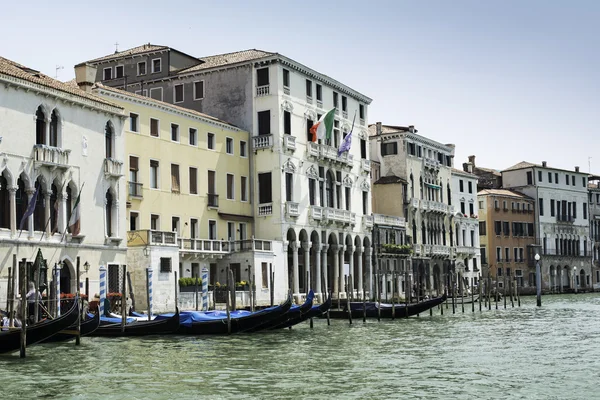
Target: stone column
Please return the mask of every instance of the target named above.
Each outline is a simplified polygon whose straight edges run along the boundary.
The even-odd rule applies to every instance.
[[[50,222],[52,209],[51,208],[51,200],[52,190],[44,192],[45,212],[44,225],[45,223],[44,229],[45,227],[46,240],[50,237],[52,229],[51,225],[52,225]]]
[[[358,288],[357,293],[359,294],[358,297],[362,299],[365,294],[363,288],[364,281],[363,278],[363,264],[362,260],[363,254],[363,246],[359,246],[355,249],[358,254],[357,268],[357,272],[358,276],[354,278],[358,284]]]
[[[312,244],[313,243],[307,242],[303,242],[302,244],[302,248],[304,251],[304,267],[305,267],[303,272],[305,281],[304,290],[306,294],[308,294],[310,287],[310,251]]]
[[[338,245],[333,245],[331,246],[333,253],[334,257],[334,263],[333,268],[334,272],[333,283],[333,292],[339,299],[339,257],[338,252],[340,247],[343,247]]]
[[[120,224],[119,201],[120,200],[117,199],[113,200],[113,213],[112,211],[113,223],[112,225],[113,229],[113,236],[115,237],[119,237],[120,233]],[[80,224],[81,226],[81,221]]]
[[[339,282],[338,284],[339,292],[343,292],[345,290],[344,283],[344,275],[343,271],[344,263],[344,253],[346,248],[345,244],[344,246],[339,246],[338,251],[338,278]]]
[[[59,202],[58,219],[57,223],[58,227],[58,231],[62,234],[65,232],[68,223],[67,218],[67,208],[66,204],[67,198],[67,192],[62,192],[57,194],[59,197]]]
[[[367,280],[367,289],[369,293],[370,298],[373,298],[374,294],[373,283],[373,270],[371,254],[372,254],[372,248],[370,247],[365,247],[365,257],[367,273],[368,273]]]
[[[288,284],[287,292],[289,293],[290,288],[289,285],[289,267],[288,254],[289,246],[290,242],[284,241],[283,244],[283,248],[284,268],[285,280],[286,284]],[[269,276],[268,281],[270,286],[270,281],[271,277]],[[286,293],[286,297],[287,299],[287,295]]]
[[[299,275],[298,256],[299,242],[295,241],[291,245],[293,253],[292,252],[293,260],[293,292],[295,300],[298,304],[299,300]]]
[[[45,124],[45,138],[44,143],[46,146],[50,146],[50,126],[51,120],[50,116],[51,116],[51,110],[49,115],[46,115]]]
[[[317,295],[322,292],[321,283],[321,246],[318,244],[313,248],[315,256],[315,275],[312,279],[315,283],[314,291],[319,301],[322,301],[322,296]]]
[[[34,226],[34,214],[36,213],[32,213],[28,218],[27,220],[28,234],[28,238],[31,239],[33,238]],[[29,205],[32,199],[35,192],[35,189],[26,189],[27,199],[27,205]]]
[[[353,281],[348,280],[348,292],[352,292],[354,289],[354,284],[352,283],[356,282],[357,277],[355,276],[354,275],[354,247],[355,246],[351,245],[346,247],[349,255],[349,275],[348,279],[352,276]]]
[[[320,282],[321,276],[324,276],[324,281],[319,285],[319,289],[323,285],[323,289],[321,289],[322,292],[324,288],[324,294],[323,292],[321,300],[322,302],[327,296],[330,289],[328,282],[328,251],[329,245],[326,244],[321,246],[321,252],[322,262],[321,264],[322,272],[320,272],[316,282]]]
[[[8,188],[9,192],[10,206],[10,225],[11,235],[12,237],[16,236],[17,227],[16,212],[16,192],[18,188],[19,187],[16,186]]]

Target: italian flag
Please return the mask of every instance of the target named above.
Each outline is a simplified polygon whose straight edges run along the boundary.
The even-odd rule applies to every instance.
[[[335,109],[334,108],[321,117],[317,123],[311,127],[310,132],[312,135],[311,142],[315,142],[319,139],[331,139],[332,132],[334,123]]]
[[[80,231],[80,218],[81,214],[80,203],[80,199],[81,191],[80,191],[74,205],[69,223],[69,227],[71,231],[72,236],[76,236],[79,235]]]

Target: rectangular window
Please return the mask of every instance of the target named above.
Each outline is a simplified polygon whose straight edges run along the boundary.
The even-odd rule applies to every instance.
[[[548,182],[551,183],[552,183],[552,173],[550,172],[548,172]]]
[[[362,193],[362,207],[363,215],[368,215],[368,192],[364,191]]]
[[[161,72],[161,59],[159,58],[157,59],[153,59],[152,62],[152,73],[157,73]]]
[[[179,142],[179,125],[171,123],[171,140],[177,142]]]
[[[247,142],[245,141],[240,141],[240,156],[243,157],[247,157]]]
[[[524,261],[524,248],[519,248],[519,261],[522,262]]]
[[[146,63],[145,61],[143,62],[138,62],[137,65],[137,76],[146,75]]]
[[[322,101],[322,86],[320,84],[316,84],[316,100],[318,101]]]
[[[366,149],[367,144],[366,140],[362,139],[360,139],[360,145],[361,155],[361,159],[367,159],[367,147]]]
[[[480,248],[481,260],[482,265],[486,265],[487,263],[487,259],[486,248],[487,247],[483,246]]]
[[[312,134],[310,131],[314,123],[313,122],[311,119],[307,119],[306,122],[306,128],[307,142],[313,141],[312,140]]]
[[[247,233],[246,235],[247,230],[246,227],[246,223],[239,223],[239,240],[246,240],[247,238]]]
[[[577,204],[576,202],[572,202],[572,211],[573,215],[572,213],[574,219],[577,218]]]
[[[271,119],[270,114],[270,110],[264,110],[266,111],[262,111],[258,112],[258,131],[259,135],[266,135],[271,134],[271,129],[270,125]]]
[[[539,215],[542,216],[544,215],[543,202],[543,198],[539,198]]]
[[[227,222],[227,229],[228,235],[227,237],[229,241],[231,241],[235,240],[235,223],[233,222]]]
[[[567,185],[571,184],[569,182],[569,175],[565,175],[565,179],[566,185]]]
[[[338,108],[339,103],[338,98],[339,100],[339,96],[337,92],[333,92],[333,106],[336,108]]]
[[[262,288],[266,290],[269,286],[268,283],[270,279],[269,275],[268,264],[269,263],[263,262],[262,261],[261,265]]]
[[[150,226],[151,230],[160,230],[160,219],[159,215],[153,214],[151,214],[151,221]]]
[[[527,179],[527,183],[528,185],[532,185],[533,183],[533,178],[532,171],[527,171],[526,173]]]
[[[473,193],[472,190],[472,182],[470,181],[468,181],[468,193]]]
[[[197,168],[193,167],[189,167],[189,188],[190,194],[198,194],[197,185]]]
[[[499,263],[502,259],[501,251],[501,247],[497,247],[496,250],[496,258]]]
[[[146,89],[142,90],[137,90],[136,89],[135,94],[138,95],[146,97],[148,96],[148,90]]]
[[[348,211],[350,211],[351,207],[351,190],[349,187],[345,187],[345,204],[346,208],[344,208]]]
[[[269,68],[260,68],[256,70],[257,74],[257,86],[265,86],[269,85]]]
[[[150,187],[153,189],[158,189],[159,187],[159,161],[155,160],[150,160]]]
[[[346,96],[342,96],[342,111],[347,111],[347,98]]]
[[[588,186],[586,184],[586,178],[584,177],[582,177],[582,186],[584,187]]]
[[[503,221],[503,232],[504,236],[509,236],[510,234],[510,226],[509,222],[505,221]]]
[[[139,228],[139,213],[137,212],[130,212],[130,225],[129,229],[132,231],[138,230]]]
[[[473,203],[469,203],[469,214],[470,216],[475,215],[474,210],[474,205]]]
[[[174,85],[173,91],[174,103],[180,103],[184,101],[184,85],[182,84],[176,84],[178,85]]]
[[[485,209],[484,208],[484,203],[483,201],[479,201],[478,204],[478,208],[481,210]]]
[[[176,216],[172,217],[172,225],[171,232],[177,232],[179,235],[180,229],[180,222],[179,217],[174,217]]]
[[[538,171],[538,182],[542,182],[542,171]]]
[[[176,193],[180,193],[180,180],[179,169],[179,165],[175,164],[171,164],[171,174],[172,192]]]
[[[193,146],[197,146],[197,130],[194,128],[189,128],[189,144]]]
[[[227,139],[226,137],[226,153],[232,155],[233,155],[234,151],[233,146],[233,139],[228,137]]]
[[[291,134],[291,113],[288,111],[284,111],[284,134],[292,135]]]
[[[364,106],[363,104],[359,104],[359,117],[360,119],[364,119],[365,117]]]
[[[529,223],[527,224],[528,230],[528,236],[532,237],[535,236],[534,233],[534,225],[533,223]]]
[[[163,90],[160,86],[159,88],[151,88],[150,91],[150,97],[153,99],[161,101],[163,100]]]
[[[216,221],[214,220],[209,220],[208,228],[208,232],[209,240],[217,240],[217,228]]]
[[[479,230],[480,236],[486,236],[486,222],[484,221],[480,221],[479,224]]]
[[[517,262],[519,258],[518,257],[518,253],[519,249],[516,247],[514,247],[513,250],[514,261]]]
[[[575,178],[575,177],[573,174],[572,177],[571,183],[574,187],[576,185]]]
[[[306,96],[312,98],[312,81],[307,79],[306,82]]]
[[[228,201],[229,200],[234,200],[234,175],[230,174],[227,174],[227,193],[226,193]]]
[[[558,184],[559,182],[558,173],[556,173],[554,174],[555,178],[555,183]]]
[[[587,203],[583,203],[583,219],[587,219]]]
[[[204,81],[194,81],[193,84],[194,100],[200,100],[204,98]]]
[[[160,259],[160,272],[163,273],[168,273],[172,272],[172,258],[162,257]]]
[[[556,200],[552,199],[550,201],[550,216],[554,217],[555,215],[555,201]]]
[[[241,201],[248,201],[247,188],[247,177],[243,176],[242,176],[240,181],[241,183],[240,191]]]
[[[116,79],[125,77],[124,76],[124,66],[120,65],[115,67],[115,77]]]
[[[286,201],[293,201],[293,175],[290,173],[286,173],[285,176],[285,185]]]
[[[135,132],[139,132],[139,115],[134,113],[130,113],[130,131]]]
[[[507,247],[505,249],[505,261],[508,262],[510,261],[510,249],[511,248]]]
[[[289,70],[285,69],[283,69],[283,85],[285,88],[289,88],[290,84],[290,74]]]
[[[382,156],[393,155],[397,154],[397,142],[392,142],[394,143],[381,143],[381,152]]]
[[[500,221],[495,221],[494,223],[495,229],[495,233],[497,236],[501,235],[502,226],[502,222]]]
[[[213,171],[209,170],[208,172],[207,170],[207,193],[210,194],[216,194],[216,176],[215,171]]]
[[[259,204],[272,203],[272,187],[271,172],[267,173],[259,173],[258,176]]]
[[[215,148],[215,135],[212,133],[207,133],[207,148],[211,150],[214,150]]]
[[[309,204],[312,205],[316,205],[316,180],[312,178],[309,178]]]
[[[108,67],[103,69],[103,80],[111,80],[112,78],[112,67]]]
[[[459,180],[459,192],[464,192],[464,184],[463,180]]]
[[[153,118],[150,118],[150,136],[159,137],[160,135],[160,124],[158,120]]]

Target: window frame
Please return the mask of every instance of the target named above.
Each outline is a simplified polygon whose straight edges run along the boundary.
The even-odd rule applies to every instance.
[[[149,176],[149,188],[152,190],[160,190],[160,160],[150,158],[149,163],[149,169],[150,167]],[[156,187],[153,187],[152,174],[152,169],[154,168],[152,165],[153,161],[157,163],[155,177],[156,175]]]
[[[163,88],[161,87],[153,87],[155,88],[150,88],[149,95],[149,97],[155,100],[162,101],[163,101]],[[160,91],[160,99],[159,99],[152,97],[152,92],[154,91]]]
[[[115,66],[114,80],[115,79],[123,79],[125,76],[125,69],[123,64],[119,64]],[[118,68],[121,68],[122,70],[122,76],[117,76],[118,74],[117,75]]]
[[[225,153],[229,155],[234,155],[235,151],[234,150],[234,141],[232,137],[226,137],[226,144]],[[231,149],[228,148],[231,146]]]
[[[106,81],[114,79],[113,76],[113,71],[112,73],[113,68],[111,67],[107,67],[103,68],[103,74],[102,72],[103,81]],[[107,70],[110,71],[110,77],[108,78],[106,78],[106,72]]]
[[[131,132],[140,133],[139,120],[139,114],[131,112],[130,113],[129,120],[130,118],[129,131]],[[135,126],[136,130],[132,129],[132,123],[134,120],[135,119]],[[135,118],[132,117],[133,115]]]
[[[248,202],[248,177],[246,176],[241,176],[240,179],[240,201],[243,202]]]
[[[227,173],[226,176],[226,199],[229,200],[235,200],[235,175],[231,173]],[[229,177],[231,177],[231,186],[229,183]],[[231,194],[230,192],[231,189]]]
[[[172,142],[180,143],[180,125],[175,123],[171,123],[170,126],[170,137]],[[174,133],[173,129],[176,128],[176,139],[173,139],[173,133]]]
[[[215,134],[211,132],[207,132],[207,149],[209,150],[216,151],[216,136]],[[212,143],[212,148],[211,146]]]
[[[194,101],[199,100],[201,100],[205,98],[205,81],[203,80],[199,80],[197,81],[193,81],[193,97]],[[201,97],[198,97],[197,89],[197,85],[198,83],[202,83],[202,90]]]
[[[194,147],[198,147],[198,129],[193,127],[189,127],[188,130],[188,143],[189,145]],[[193,136],[194,137],[194,142],[193,144],[191,140]],[[193,131],[193,135],[192,134]]]
[[[197,195],[199,194],[198,187],[198,168],[194,166],[189,166],[188,169],[188,174],[189,194],[192,195]],[[193,181],[192,178],[192,170],[195,170],[195,180]],[[192,182],[195,182],[194,183],[195,187],[195,191],[192,191]]]
[[[141,61],[137,63],[137,76],[143,76],[147,75],[147,65],[146,61]],[[140,65],[144,64],[144,68],[145,72],[144,73],[140,73]]]
[[[153,74],[162,72],[162,58],[155,58],[151,60],[151,74]],[[158,70],[155,70],[155,61],[159,60],[159,66]]]
[[[245,158],[249,157],[248,156],[247,145],[248,147],[247,142],[248,141],[240,140],[240,146],[239,144],[240,153],[240,157]]]
[[[173,87],[173,104],[177,104],[182,103],[185,101],[185,97],[184,90],[185,92],[185,87],[183,83],[179,83],[181,84],[175,84]],[[181,87],[181,100],[178,101],[177,98],[177,88],[178,88]]]

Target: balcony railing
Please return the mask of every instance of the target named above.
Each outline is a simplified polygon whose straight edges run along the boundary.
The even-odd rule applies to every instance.
[[[142,198],[143,196],[143,185],[142,183],[129,181],[128,183],[129,191],[129,196],[131,197],[135,197]]]
[[[311,215],[314,220],[322,220],[323,218],[323,211],[322,207],[316,206],[311,206]]]
[[[556,217],[556,221],[560,223],[573,223],[575,219],[573,216],[565,215],[557,215]]]
[[[289,95],[290,93],[290,88],[286,86],[284,86],[283,89],[284,94]]]
[[[173,245],[177,243],[177,232],[172,232],[160,231],[150,230],[150,240],[149,244],[154,245]]]
[[[208,202],[208,207],[212,207],[217,208],[219,207],[219,201],[218,203],[219,198],[219,194],[209,193],[207,194]]]
[[[348,116],[348,111],[342,111],[342,115],[344,119],[345,117],[347,120]]]
[[[347,210],[336,209],[336,208],[325,207],[323,210],[323,219],[330,222],[334,222],[343,224],[347,224],[354,225],[356,218],[356,214],[351,212]]]
[[[411,198],[411,200],[410,204],[412,208],[417,209],[419,208],[419,199],[417,198]]]
[[[464,254],[471,255],[476,253],[476,249],[474,247],[466,246],[457,246],[457,248],[456,249],[458,254]]]
[[[379,225],[383,225],[395,227],[405,227],[406,225],[405,218],[403,217],[383,215],[384,214],[374,214],[373,216],[374,220],[374,224]]]
[[[260,135],[252,137],[252,148],[253,150],[257,150],[271,148],[273,147],[273,137],[272,133],[267,135]]]
[[[265,96],[269,95],[269,85],[264,85],[262,86],[257,86],[256,89],[256,95],[257,97],[261,96]]]
[[[444,203],[428,200],[421,200],[421,209],[425,211],[437,212],[442,213],[447,213],[448,211],[448,206]]]
[[[297,217],[300,215],[299,206],[300,205],[296,202],[288,201],[286,203],[286,212],[288,216]]]
[[[323,144],[316,143],[312,142],[308,142],[308,154],[316,158],[320,157],[331,161],[338,162],[351,167],[353,164],[353,155],[345,152],[338,156],[338,149],[334,147]]]
[[[424,160],[424,164],[426,168],[435,169],[439,169],[441,165],[442,164],[438,161],[433,159],[425,158]]]
[[[426,244],[428,245],[424,245],[425,249],[425,254],[429,256],[449,256],[450,254],[450,249],[448,246],[440,245],[434,245]]]
[[[366,172],[370,172],[371,170],[371,161],[366,159],[361,159],[361,169]]]
[[[374,224],[374,217],[369,215],[363,215],[363,223],[364,227],[368,228],[372,228]]]
[[[34,151],[34,160],[38,163],[42,165],[48,165],[55,166],[61,168],[69,168],[69,155],[71,150],[48,146],[40,144],[36,144],[33,149]]]
[[[288,135],[284,135],[283,142],[284,144],[284,148],[288,150],[292,150],[292,151],[296,150],[296,139],[294,136]]]
[[[259,204],[258,207],[258,213],[257,211],[258,216],[265,216],[272,215],[273,213],[273,204],[271,203],[266,203],[264,204]]]
[[[118,177],[122,176],[122,170],[123,162],[110,158],[105,158],[104,163],[104,172],[106,176],[114,177]]]

